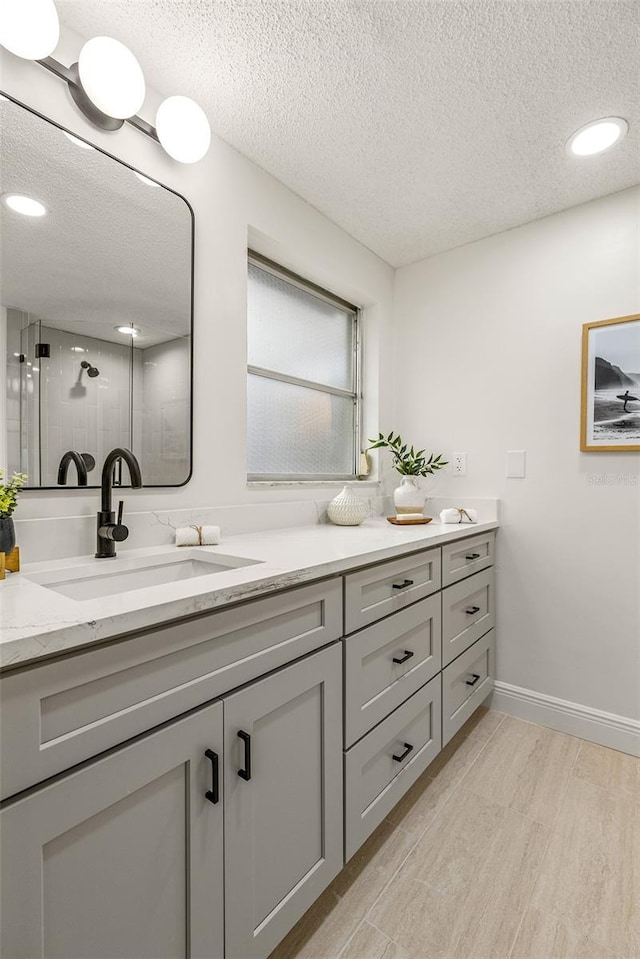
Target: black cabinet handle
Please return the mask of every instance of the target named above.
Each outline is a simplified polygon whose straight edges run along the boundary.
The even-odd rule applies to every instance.
[[[397,664],[401,664],[405,662],[414,656],[414,651],[409,651],[405,650],[403,657],[393,657],[393,662]]]
[[[480,679],[480,675],[476,674],[471,674],[473,678],[471,681],[467,680],[466,684],[470,686],[474,686],[478,681]]]
[[[219,801],[219,765],[218,754],[210,749],[205,749],[205,756],[211,761],[212,767],[212,790],[206,791],[205,796],[212,804],[217,804]]]
[[[396,583],[392,584],[393,589],[401,590],[413,585],[415,584],[413,580],[406,579],[401,583],[396,584]]]
[[[404,744],[405,750],[399,755],[393,755],[392,757],[394,761],[401,762],[406,758],[413,749],[413,745],[405,742]]]
[[[481,607],[477,606],[473,606],[471,607],[466,609],[465,612],[469,615],[473,615],[479,611]]]
[[[251,735],[241,729],[236,735],[244,742],[244,767],[245,768],[238,770],[238,775],[246,781],[250,781],[251,777]]]
[[[465,559],[470,561],[473,560],[480,558],[480,554],[476,553],[472,553],[474,554],[466,555]]]

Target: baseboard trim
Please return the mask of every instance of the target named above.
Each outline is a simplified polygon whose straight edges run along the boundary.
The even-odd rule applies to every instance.
[[[489,704],[495,709],[518,718],[543,725],[574,736],[636,756],[640,756],[640,721],[605,712],[507,683],[496,681]]]

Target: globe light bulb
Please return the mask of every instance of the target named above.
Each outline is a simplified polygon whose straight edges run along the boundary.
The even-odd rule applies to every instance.
[[[143,104],[145,96],[145,82],[143,72],[136,58],[126,46],[113,38],[103,36],[91,38],[82,48],[78,61],[78,72],[82,88],[87,96],[98,110],[110,117],[123,120],[135,115]]]
[[[203,109],[190,98],[183,96],[171,96],[161,103],[156,115],[156,131],[161,144],[167,153],[174,159],[183,163],[194,163],[201,159],[206,153],[210,145],[211,135],[209,123]]]
[[[59,38],[59,23],[58,16],[53,0],[0,0],[0,45],[18,57],[30,60],[41,60],[51,55],[57,46]]]

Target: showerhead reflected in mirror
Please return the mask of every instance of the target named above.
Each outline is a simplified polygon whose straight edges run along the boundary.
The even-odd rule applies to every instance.
[[[171,486],[185,484],[191,473],[193,214],[185,199],[95,148],[85,150],[61,128],[9,99],[0,101],[0,199],[2,320],[6,325],[8,396],[7,446],[9,470],[27,473],[31,487],[58,488],[59,460],[69,449],[103,462],[106,453],[115,447],[131,448],[140,462],[146,486]],[[20,210],[5,199],[16,195],[24,199]]]
[[[86,370],[89,377],[92,378],[99,376],[99,370],[95,367],[91,365],[88,361],[83,361],[81,364],[81,368]]]

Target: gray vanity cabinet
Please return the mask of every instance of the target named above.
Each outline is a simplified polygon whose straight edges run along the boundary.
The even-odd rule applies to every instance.
[[[223,747],[223,705],[217,702],[17,800],[0,813],[2,852],[2,956],[6,959],[93,959],[220,959],[223,955],[223,805],[205,798],[212,785],[212,764],[205,755],[207,748],[221,756]]]
[[[327,886],[343,866],[341,647],[337,643],[224,698],[225,728],[225,959],[264,959]]]

